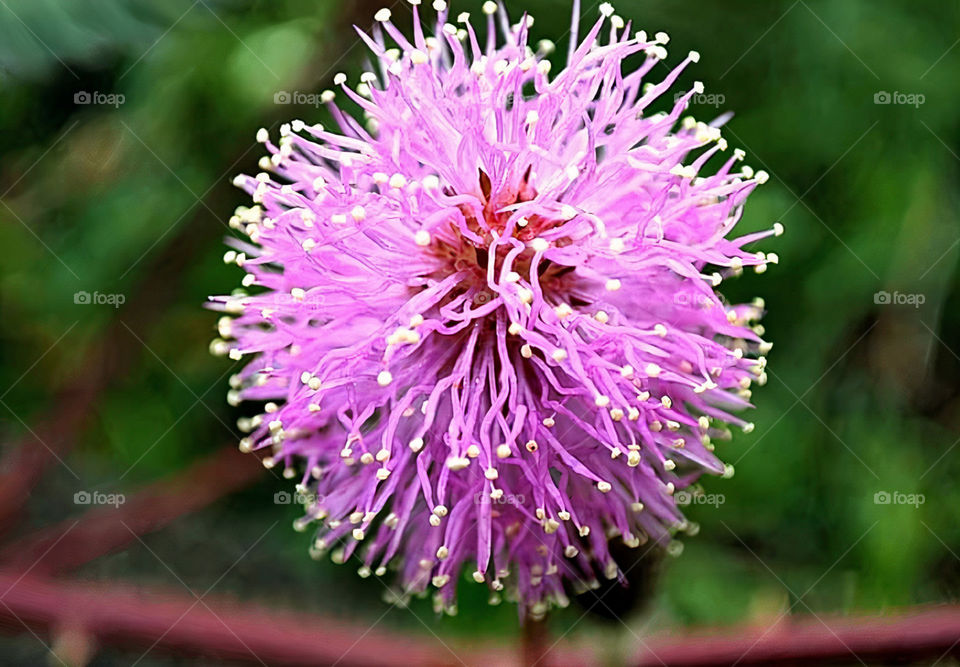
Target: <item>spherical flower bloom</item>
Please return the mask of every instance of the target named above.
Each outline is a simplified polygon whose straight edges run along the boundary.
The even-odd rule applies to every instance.
[[[341,73],[333,79],[365,121],[341,110],[332,91],[323,92],[337,129],[295,121],[282,127],[277,145],[263,129],[257,137],[268,149],[260,175],[235,179],[255,201],[230,221],[251,240],[236,243],[225,259],[245,268],[244,289],[212,301],[225,313],[213,351],[252,359],[232,381],[231,402],[264,401],[265,413],[242,422],[250,431],[240,448],[265,451],[264,464],[281,467],[311,499],[299,528],[316,523],[315,555],[330,550],[336,562],[356,561],[362,575],[394,571],[405,596],[437,589],[437,608],[452,609],[460,573],[516,600],[535,614],[565,599],[565,585],[623,576],[608,547],[612,538],[633,546],[666,538],[685,525],[674,492],[692,484],[702,472],[731,472],[713,454],[713,441],[730,437],[729,425],[753,428],[731,412],[749,405],[751,381],[765,379],[760,302],[730,306],[714,291],[723,279],[753,265],[760,272],[777,259],[747,247],[782,228],[731,238],[747,195],[766,175],[738,165],[740,150],[705,174],[704,164],[727,146],[718,128],[681,117],[700,83],[658,114],[647,110],[699,56],[693,51],[660,82],[645,81],[665,55],[666,34],[635,33],[607,6],[581,42],[574,33],[565,70],[550,75],[550,41],[531,47],[529,15],[513,26],[493,1],[483,4],[487,36],[480,40],[466,13],[449,22],[446,4],[436,0],[436,32],[425,35],[417,1],[409,39],[381,9],[371,35],[360,33],[379,65],[352,89]],[[623,71],[623,61],[634,54],[647,55],[637,71]]]

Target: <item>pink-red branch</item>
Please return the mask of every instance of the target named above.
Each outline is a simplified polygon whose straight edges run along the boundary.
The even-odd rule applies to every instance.
[[[127,495],[125,503],[117,507],[106,505],[89,510],[72,529],[73,519],[49,526],[6,547],[0,554],[0,563],[8,570],[31,568],[33,574],[50,574],[77,567],[91,560],[126,547],[139,536],[161,529],[180,516],[199,510],[222,497],[250,484],[264,474],[255,457],[242,454],[233,446],[216,453],[169,478],[149,485]]]
[[[736,628],[724,633],[699,633],[664,637],[649,641],[634,664],[640,667],[714,667],[770,665],[810,666],[826,664],[859,664],[874,661],[892,662],[925,661],[933,662],[949,653],[960,656],[960,607],[945,606],[914,609],[881,616],[803,618],[787,620],[770,629],[764,627]]]
[[[341,620],[243,604],[226,598],[209,596],[200,603],[187,594],[138,590],[112,584],[83,584],[49,580],[13,573],[0,573],[0,628],[22,633],[25,626],[42,637],[55,638],[62,632],[87,635],[94,643],[142,652],[149,650],[258,664],[293,666],[341,665],[383,666],[488,664],[516,665],[514,650],[478,652],[446,638],[442,641],[425,632],[419,637],[388,632],[380,628],[348,624]]]

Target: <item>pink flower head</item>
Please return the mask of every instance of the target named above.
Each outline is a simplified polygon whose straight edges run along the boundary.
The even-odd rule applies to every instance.
[[[363,121],[344,112],[325,91],[336,129],[295,121],[282,127],[278,145],[262,129],[258,136],[270,153],[257,176],[236,178],[257,205],[239,209],[231,223],[250,237],[226,255],[245,269],[244,289],[213,301],[224,313],[214,351],[252,359],[232,383],[231,401],[266,401],[266,412],[244,423],[252,431],[240,448],[266,451],[265,465],[281,465],[311,499],[299,527],[318,526],[314,554],[331,550],[337,562],[357,561],[362,575],[394,571],[405,596],[437,588],[437,608],[452,609],[459,573],[515,599],[534,614],[566,601],[564,583],[623,577],[607,546],[611,538],[635,547],[685,526],[674,495],[704,472],[725,473],[711,441],[730,437],[727,425],[753,427],[730,412],[748,406],[750,382],[763,381],[766,344],[758,336],[762,303],[730,306],[714,291],[724,278],[777,260],[745,246],[782,229],[729,238],[748,194],[766,175],[734,167],[743,154],[738,150],[710,174],[701,173],[706,161],[727,147],[718,128],[680,117],[701,85],[679,97],[668,114],[646,112],[698,55],[692,52],[659,82],[644,81],[665,57],[666,34],[633,33],[608,4],[581,42],[575,21],[566,69],[550,75],[550,41],[531,47],[531,16],[513,25],[493,1],[483,4],[487,38],[480,40],[466,13],[450,20],[445,2],[436,0],[435,32],[425,35],[415,1],[412,38],[400,31],[382,9],[371,35],[360,33],[378,64],[353,90],[341,73],[334,78],[343,95],[362,110]],[[624,72],[624,58],[647,54],[639,70]]]

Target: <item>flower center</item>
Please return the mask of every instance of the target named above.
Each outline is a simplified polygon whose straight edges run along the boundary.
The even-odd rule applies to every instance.
[[[481,208],[464,204],[457,206],[464,219],[450,222],[444,234],[438,235],[429,247],[430,252],[443,261],[443,267],[435,277],[444,278],[455,273],[465,273],[458,287],[449,294],[448,302],[469,292],[475,305],[483,305],[495,297],[487,277],[493,251],[494,282],[499,283],[504,273],[504,263],[509,261],[508,274],[513,276],[513,281],[529,283],[536,281],[545,293],[555,293],[563,289],[564,276],[573,272],[574,267],[559,265],[542,258],[538,264],[535,277],[531,275],[531,265],[536,251],[529,244],[543,233],[562,226],[565,222],[557,216],[532,215],[515,219],[515,206],[536,198],[537,191],[530,183],[530,171],[529,167],[518,184],[493,192],[489,176],[483,170],[478,171]],[[560,238],[552,243],[561,248],[570,243],[569,239]],[[515,242],[503,241],[508,229]],[[449,187],[444,193],[450,196],[456,195]],[[517,254],[517,242],[524,248]]]

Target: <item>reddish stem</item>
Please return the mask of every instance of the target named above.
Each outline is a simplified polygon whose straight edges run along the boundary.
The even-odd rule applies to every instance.
[[[103,555],[122,549],[141,535],[158,530],[182,515],[199,510],[222,497],[251,483],[264,473],[255,457],[243,454],[231,447],[223,449],[170,478],[149,485],[127,496],[124,503],[118,506],[101,506],[87,511],[77,524],[73,519],[49,526],[9,546],[0,553],[0,560],[6,569],[29,568],[36,574],[49,574],[76,567]]]
[[[722,633],[699,632],[649,640],[634,663],[639,667],[724,667],[735,664],[741,667],[760,665],[786,665],[797,666],[830,664],[893,663],[916,661],[933,662],[948,654],[958,655],[960,643],[960,607],[956,606],[914,608],[883,616],[794,618],[774,627],[735,628]]]
[[[212,595],[198,599],[186,594],[131,589],[113,584],[85,584],[56,582],[18,573],[0,572],[0,591],[5,591],[0,609],[0,626],[21,633],[25,626],[42,637],[58,634],[66,627],[101,644],[139,652],[158,651],[248,663],[292,666],[349,665],[412,665],[511,664],[507,651],[485,650],[481,653],[448,640],[387,632],[381,628],[348,624],[341,620],[250,605]]]

